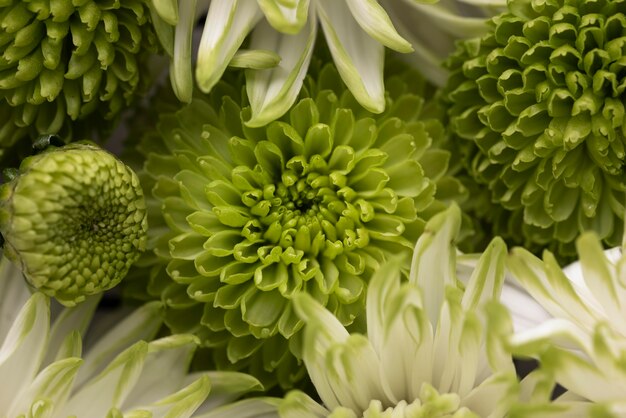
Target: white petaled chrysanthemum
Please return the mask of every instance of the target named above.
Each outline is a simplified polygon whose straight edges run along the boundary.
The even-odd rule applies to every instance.
[[[546,417],[622,417],[626,415],[626,362],[626,324],[621,320],[626,314],[626,260],[620,247],[604,251],[597,234],[590,232],[582,235],[576,242],[579,261],[562,269],[551,252],[545,251],[542,261],[522,248],[513,248],[507,264],[518,282],[554,317],[510,338],[510,351],[515,355],[538,358],[540,366],[538,373],[545,375],[545,384],[548,389],[556,382],[568,390],[549,406]],[[549,401],[550,389],[542,396],[535,397],[536,404]],[[516,413],[522,418],[531,406],[519,406]]]
[[[296,309],[305,322],[302,356],[312,381],[324,405],[320,405],[301,392],[292,391],[278,407],[281,417],[436,417],[505,417],[509,407],[517,398],[518,383],[511,358],[502,349],[500,338],[510,330],[506,315],[501,315],[503,308],[496,303],[504,278],[505,245],[498,238],[492,242],[479,261],[467,286],[463,290],[455,274],[456,266],[454,240],[460,225],[460,212],[455,206],[432,218],[415,248],[409,282],[402,282],[397,266],[391,261],[377,271],[368,288],[366,310],[368,336],[349,333],[333,315],[307,295],[296,296]]]
[[[504,10],[506,6],[506,0],[441,0],[430,4],[409,0],[381,0],[382,4],[386,9],[398,32],[411,43],[415,50],[405,57],[432,82],[437,85],[442,86],[448,78],[448,71],[442,67],[442,63],[454,50],[455,42],[460,39],[465,39],[483,35],[487,30],[487,20]]]
[[[626,258],[621,257],[621,249],[617,248],[604,252],[601,242],[595,233],[589,232],[580,236],[576,243],[579,261],[562,270],[552,253],[544,251],[543,261],[521,248],[513,248],[508,260],[508,266],[514,277],[529,293],[537,301],[554,317],[569,320],[591,335],[598,322],[607,321],[616,333],[626,337],[626,321],[617,321],[613,319],[626,317]]]
[[[156,334],[162,323],[159,302],[147,304],[137,309],[83,350],[82,334],[103,331],[88,327],[99,297],[93,297],[76,307],[62,310],[51,327],[50,299],[40,292],[30,295],[19,272],[5,259],[0,262],[0,355],[0,417],[7,418],[105,417],[109,418],[190,417],[196,412],[227,402],[241,394],[261,387],[254,378],[236,373],[186,373],[198,342],[192,335],[176,335],[148,342]],[[206,399],[211,391],[216,395]]]
[[[196,80],[201,90],[208,92],[218,81],[228,65],[247,68],[247,91],[252,111],[251,119],[246,123],[250,126],[261,126],[283,115],[293,104],[300,90],[312,55],[319,26],[321,26],[334,61],[343,80],[362,106],[375,113],[383,112],[385,106],[383,78],[384,47],[405,53],[413,51],[410,43],[399,35],[386,12],[377,0],[224,0],[209,2],[205,0],[153,0],[153,19],[157,33],[165,49],[172,58],[171,72],[174,89],[181,101],[190,101],[193,89],[191,59],[193,27],[197,16],[208,10],[199,47],[196,68]],[[239,50],[245,39],[251,33],[249,50]]]

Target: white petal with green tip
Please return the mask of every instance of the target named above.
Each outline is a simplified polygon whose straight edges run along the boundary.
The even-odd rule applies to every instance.
[[[385,11],[380,5],[377,0],[345,0],[353,16],[361,28],[370,36],[385,46],[399,52],[408,53],[414,51],[410,43],[399,35],[389,17]]]
[[[0,350],[0,376],[4,376],[0,392],[0,411],[7,411],[12,409],[12,405],[21,391],[26,389],[30,383],[35,377],[44,358],[49,331],[49,324],[50,318],[48,298],[40,293],[36,293],[29,299],[21,310],[13,325],[8,333]]]
[[[207,16],[199,47],[196,69],[196,80],[201,90],[208,93],[221,77],[228,64],[239,48],[247,35],[262,17],[261,11],[256,1],[244,0],[224,0],[211,2]]]
[[[296,0],[288,2],[277,0],[258,0],[259,7],[261,8],[267,20],[274,29],[286,34],[296,34],[303,28],[306,23],[309,16],[309,6],[310,0]]]
[[[363,107],[374,113],[379,113],[383,111],[385,106],[383,77],[384,55],[384,46],[370,37],[359,25],[345,2],[332,0],[316,0],[316,9],[330,50],[341,77],[357,100]]]
[[[251,47],[257,50],[274,50],[277,55],[281,57],[281,61],[276,67],[264,70],[252,70],[246,71],[246,88],[252,111],[251,119],[245,124],[253,127],[265,125],[284,114],[294,103],[299,93],[310,62],[317,32],[316,16],[312,15],[305,27],[296,35],[286,35],[278,32],[264,22],[260,23],[252,34]]]
[[[180,14],[181,18],[175,28],[173,51],[173,55],[170,67],[170,77],[172,86],[175,94],[182,102],[189,103],[192,98],[193,92],[192,53],[192,38],[195,22],[195,18],[196,0],[184,0],[180,2]]]

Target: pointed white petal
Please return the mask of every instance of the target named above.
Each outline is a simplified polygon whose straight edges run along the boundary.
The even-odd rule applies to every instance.
[[[84,358],[85,362],[78,375],[76,384],[79,386],[101,370],[114,358],[123,350],[136,341],[145,340],[151,340],[158,330],[162,323],[161,310],[162,306],[160,302],[152,302],[144,305],[136,310],[128,317],[109,331],[91,348],[88,351]]]
[[[379,5],[377,0],[347,0],[347,4],[352,14],[359,25],[367,34],[385,46],[400,52],[406,53],[414,51],[408,41],[398,34],[384,8]]]
[[[251,47],[255,49],[261,49],[274,50],[281,58],[280,64],[276,67],[264,70],[254,70],[246,71],[246,89],[250,102],[252,113],[251,119],[245,123],[252,127],[262,126],[282,116],[293,105],[301,88],[313,52],[317,29],[316,19],[313,14],[304,29],[296,35],[288,35],[282,34],[273,29],[265,22],[260,23],[252,34]]]
[[[159,339],[149,343],[149,350],[140,376],[137,383],[122,406],[122,410],[131,410],[146,405],[151,405],[182,387],[194,352],[199,343],[198,339],[192,335],[180,334]],[[167,377],[162,373],[167,370]]]
[[[357,23],[345,2],[333,0],[316,0],[317,10],[328,45],[338,70],[344,82],[360,104],[368,110],[374,113],[381,113],[385,107],[383,76],[384,56],[384,46],[370,37]]]
[[[270,25],[277,31],[287,34],[296,34],[303,28],[307,21],[309,9],[309,0],[295,0],[286,5],[286,2],[278,0],[258,0],[258,3]]]
[[[433,217],[425,226],[425,230],[417,243],[414,251],[409,281],[420,288],[423,294],[425,309],[432,324],[436,325],[438,320],[445,295],[445,285],[456,285],[456,263],[455,258],[456,250],[453,243],[460,229],[461,221],[460,209],[454,205]]]
[[[46,350],[49,330],[49,299],[41,293],[35,293],[24,305],[8,333],[0,350],[0,375],[2,379],[0,383],[0,411],[9,411],[12,403],[20,392],[30,384],[38,372]]]
[[[545,309],[516,282],[512,279],[507,277],[501,293],[501,303],[506,306],[512,317],[513,326],[514,332],[521,332],[543,323],[552,317]]]
[[[201,91],[208,92],[218,82],[230,61],[250,31],[263,16],[256,1],[244,0],[222,0],[211,2],[199,47],[196,69],[196,79]]]

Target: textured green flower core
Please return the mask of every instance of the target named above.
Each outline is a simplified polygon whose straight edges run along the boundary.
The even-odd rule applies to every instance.
[[[95,146],[81,143],[45,151],[22,162],[19,175],[0,188],[0,230],[5,240],[5,254],[20,264],[26,278],[35,288],[69,306],[84,300],[86,296],[98,293],[117,285],[146,246],[147,224],[144,196],[136,174],[111,154]]]
[[[468,169],[476,181],[488,185],[493,201],[508,211],[494,233],[523,236],[528,245],[559,242],[558,253],[572,253],[574,240],[581,230],[595,230],[608,245],[619,245],[622,233],[626,181],[624,167],[626,156],[626,111],[624,106],[626,83],[626,2],[603,0],[515,0],[509,2],[509,11],[493,19],[490,33],[481,38],[463,42],[447,63],[452,72],[446,90],[453,130],[467,141]]]
[[[71,128],[69,121],[83,120],[91,114],[98,115],[95,119],[113,119],[129,104],[139,86],[141,61],[152,51],[155,38],[149,20],[148,8],[143,0],[1,0],[0,5],[0,148],[7,148],[26,135],[62,133],[65,137]]]
[[[167,266],[169,277],[156,273],[149,284],[138,285],[134,291],[161,297],[169,308],[166,321],[175,332],[195,328],[208,345],[224,348],[214,350],[218,367],[230,367],[231,363],[256,363],[256,376],[281,367],[276,377],[285,388],[303,376],[303,368],[291,363],[287,342],[303,324],[294,313],[291,298],[299,292],[307,292],[334,313],[343,324],[351,324],[363,311],[365,286],[379,263],[391,254],[410,253],[428,217],[444,208],[448,199],[465,197],[462,185],[446,174],[449,153],[432,145],[444,139],[442,125],[435,119],[419,120],[424,99],[409,89],[424,85],[420,78],[387,80],[394,92],[389,93],[387,111],[378,117],[360,107],[341,82],[334,66],[325,66],[316,81],[309,77],[300,99],[282,119],[259,128],[248,128],[244,122],[251,116],[238,87],[221,83],[206,101],[197,99],[174,114],[161,115],[158,134],[146,136],[141,147],[147,156],[146,173],[155,198],[162,202],[150,216],[165,216],[166,229],[156,227],[156,253],[169,262]]]

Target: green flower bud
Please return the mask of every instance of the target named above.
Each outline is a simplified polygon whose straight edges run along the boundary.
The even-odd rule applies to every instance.
[[[146,246],[147,223],[144,196],[136,174],[110,153],[88,143],[77,143],[60,148],[53,148],[23,161],[17,176],[0,188],[0,231],[5,241],[5,254],[21,265],[24,275],[30,284],[44,293],[54,297],[67,306],[71,306],[84,300],[86,296],[98,293],[117,285]]]
[[[288,388],[304,376],[304,370],[288,349],[303,324],[293,311],[292,296],[305,291],[333,312],[343,324],[350,324],[363,314],[365,290],[371,275],[388,256],[405,253],[408,260],[415,242],[422,232],[427,218],[444,209],[449,201],[466,198],[463,186],[448,174],[449,153],[437,145],[446,141],[442,124],[436,119],[427,117],[424,96],[428,94],[424,81],[413,72],[388,77],[387,111],[376,116],[359,105],[343,84],[334,66],[328,65],[304,81],[305,89],[285,117],[258,128],[247,127],[251,109],[242,100],[240,84],[219,83],[207,100],[198,99],[176,112],[160,116],[158,134],[148,134],[140,146],[146,157],[144,187],[152,189],[154,200],[149,199],[148,208],[160,235],[154,237],[155,252],[168,267],[158,264],[148,282],[129,286],[142,298],[161,298],[167,306],[166,323],[175,333],[184,330],[197,333],[212,349],[217,368],[245,368],[269,385],[276,383]],[[400,265],[403,270],[408,274],[408,265]]]
[[[494,233],[521,238],[526,246],[550,246],[561,255],[574,253],[574,239],[582,230],[594,230],[608,245],[619,245],[622,233],[626,181],[624,174],[626,155],[625,62],[626,56],[622,47],[626,42],[626,3],[604,0],[514,0],[509,2],[509,11],[493,19],[490,32],[482,38],[463,42],[447,63],[452,72],[446,90],[453,131],[465,140],[467,168],[476,181],[488,187],[493,202],[502,208],[481,215],[499,219]]]
[[[112,120],[130,103],[140,85],[141,73],[140,68],[149,54],[154,50],[155,38],[149,18],[149,12],[144,0],[105,1],[85,0],[66,1],[56,0],[9,0],[0,2],[0,149],[7,148],[22,138],[42,134],[59,134],[68,139],[75,129],[93,130],[101,119]]]

